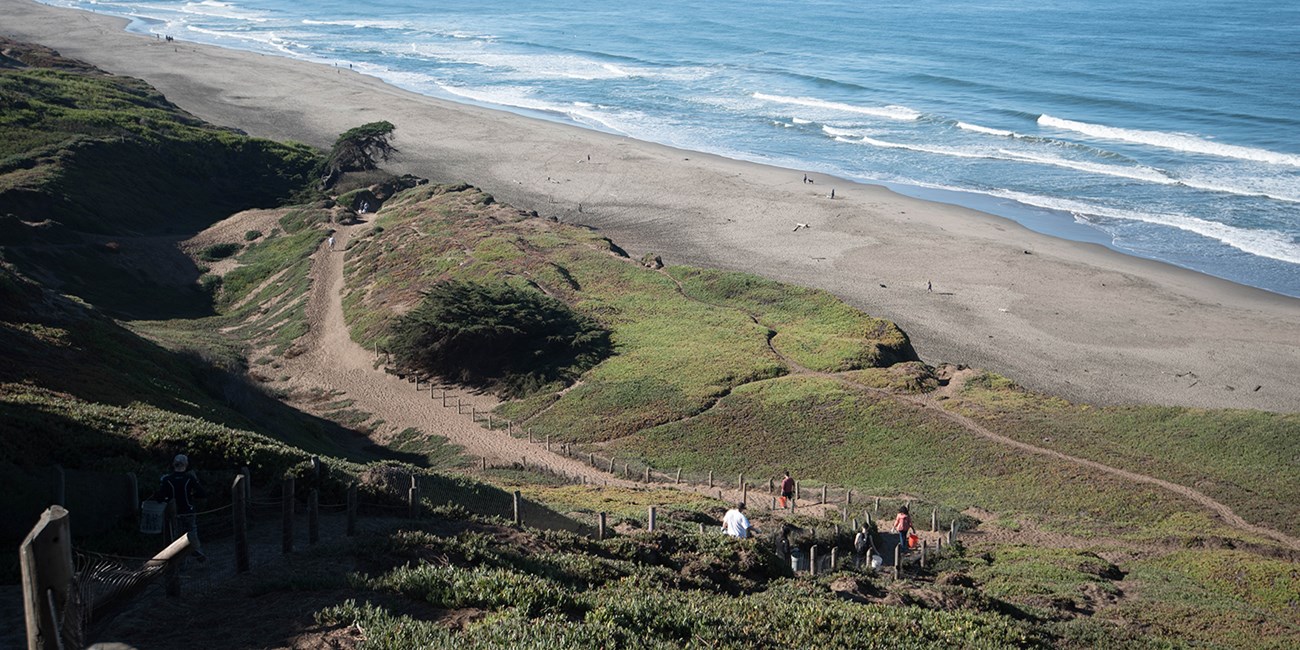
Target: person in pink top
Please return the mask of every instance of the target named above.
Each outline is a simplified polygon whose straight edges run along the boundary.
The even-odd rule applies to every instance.
[[[894,530],[898,533],[900,547],[904,553],[908,550],[907,537],[913,526],[907,506],[900,506],[894,524]]]

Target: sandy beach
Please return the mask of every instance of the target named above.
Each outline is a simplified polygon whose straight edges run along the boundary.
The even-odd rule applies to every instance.
[[[1009,220],[950,205],[907,198],[883,188],[814,175],[815,184],[804,183],[804,172],[736,161],[497,111],[423,97],[342,68],[177,41],[173,43],[126,33],[121,19],[39,5],[28,0],[0,0],[0,35],[40,43],[113,73],[145,79],[181,107],[211,122],[261,136],[327,147],[341,131],[366,122],[385,119],[397,125],[395,144],[401,152],[391,168],[441,181],[467,181],[522,209],[597,228],[634,256],[651,251],[671,262],[740,270],[831,291],[860,309],[899,323],[925,361],[959,363],[996,371],[1027,387],[1094,404],[1136,403],[1300,411],[1300,301],[1155,262],[1129,257],[1096,245],[1064,241],[1031,232]]]

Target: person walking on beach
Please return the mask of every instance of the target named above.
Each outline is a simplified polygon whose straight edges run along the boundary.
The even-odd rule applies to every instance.
[[[788,469],[784,474],[780,488],[780,505],[782,509],[786,508],[788,503],[793,508],[793,501],[795,486],[795,481],[790,475]]]
[[[932,292],[932,282],[928,280],[927,281],[927,290],[928,292]]]
[[[722,530],[728,535],[734,538],[747,538],[753,530],[748,519],[744,514],[745,506],[745,502],[738,502],[735,507],[727,511],[724,516],[722,522]]]
[[[894,530],[899,534],[899,544],[902,551],[906,553],[909,548],[907,541],[908,534],[913,528],[909,512],[907,506],[900,506],[894,523]]]
[[[196,560],[203,563],[206,559],[200,543],[197,526],[197,518],[194,499],[206,497],[206,493],[194,472],[190,471],[188,457],[184,454],[178,454],[173,458],[172,472],[162,476],[159,487],[150,500],[166,502],[175,500],[177,517],[182,530],[187,530]]]

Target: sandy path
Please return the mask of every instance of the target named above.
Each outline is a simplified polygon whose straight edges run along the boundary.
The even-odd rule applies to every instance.
[[[474,422],[468,414],[457,414],[457,409],[444,407],[425,390],[417,391],[410,382],[375,368],[374,354],[351,340],[342,309],[343,269],[348,244],[354,235],[369,226],[364,223],[337,228],[333,251],[324,242],[315,256],[311,271],[312,287],[307,308],[309,332],[299,341],[305,352],[285,361],[284,368],[293,389],[342,392],[340,399],[353,399],[353,407],[384,423],[374,436],[378,443],[407,428],[415,428],[426,434],[440,435],[462,448],[464,453],[494,463],[508,464],[527,458],[529,465],[539,465],[555,472],[572,476],[585,476],[591,481],[630,486],[633,482],[611,477],[579,461],[549,452],[500,431],[489,431]],[[489,396],[461,392],[456,395],[464,402],[482,411],[490,410],[498,402]]]

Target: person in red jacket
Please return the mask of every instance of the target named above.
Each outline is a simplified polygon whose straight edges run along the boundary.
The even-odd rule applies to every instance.
[[[894,530],[899,534],[899,542],[902,552],[906,552],[909,548],[907,541],[908,534],[913,528],[909,512],[907,506],[900,506],[894,524]]]
[[[165,502],[175,500],[176,510],[181,529],[188,531],[194,554],[199,563],[206,560],[206,555],[202,552],[197,529],[197,518],[194,498],[206,498],[206,493],[194,472],[189,471],[188,456],[179,453],[173,460],[172,472],[162,477],[159,488],[150,499]]]

